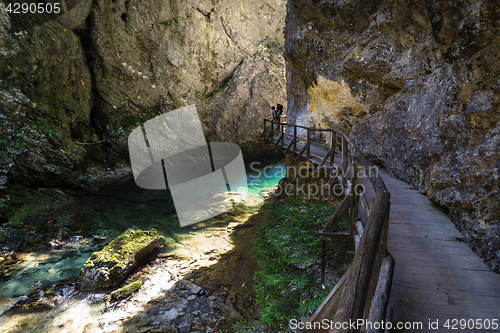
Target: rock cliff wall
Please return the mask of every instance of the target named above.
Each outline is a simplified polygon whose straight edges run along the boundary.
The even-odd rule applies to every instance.
[[[441,205],[448,207],[450,215],[471,246],[495,272],[500,267],[500,74],[500,4],[492,0],[450,1],[439,0],[393,1],[378,0],[374,1],[354,0],[339,1],[289,0],[287,10],[285,54],[288,64],[288,118],[299,123],[326,127],[334,124],[344,129],[374,161],[381,163],[395,176],[406,181]]]
[[[286,102],[286,68],[282,58],[285,0],[235,1],[189,0],[185,1],[96,0],[65,1],[69,11],[57,17],[7,13],[7,0],[0,0],[0,108],[3,125],[0,129],[0,148],[4,151],[0,160],[0,190],[17,183],[32,186],[81,186],[103,178],[126,174],[129,170],[127,136],[133,128],[163,112],[190,104],[196,104],[209,141],[230,141],[241,145],[245,154],[261,153],[256,143],[259,136],[262,116],[270,114],[270,105]]]

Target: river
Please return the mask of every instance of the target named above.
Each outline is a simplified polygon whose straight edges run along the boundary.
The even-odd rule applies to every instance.
[[[196,307],[196,297],[201,303],[206,296],[217,307],[217,295],[225,293],[224,288],[229,288],[224,299],[224,315],[234,313],[233,320],[252,318],[252,309],[233,311],[239,301],[235,295],[246,295],[252,297],[250,239],[254,224],[247,222],[257,215],[264,198],[272,187],[284,176],[284,163],[282,157],[246,162],[248,190],[243,202],[229,212],[203,222],[181,228],[168,191],[146,190],[137,187],[132,178],[113,183],[92,191],[59,208],[48,217],[52,223],[59,223],[61,229],[66,235],[52,241],[48,251],[28,253],[16,252],[15,260],[0,280],[0,332],[143,332],[145,317],[140,321],[145,306],[161,295],[168,311],[160,318],[172,320],[173,312],[176,316]],[[93,251],[99,250],[131,225],[144,229],[155,227],[166,239],[162,259],[158,259],[138,273],[148,276],[143,286],[129,301],[103,311],[103,301],[110,291],[94,292],[80,292],[73,282],[83,264]],[[180,297],[169,296],[178,281],[194,273],[197,277],[205,273],[204,284],[210,279],[214,287],[213,291],[191,297],[192,302],[177,309]],[[39,294],[41,301],[20,307],[27,298],[36,299]],[[231,257],[235,247],[239,247],[240,254]],[[130,318],[136,318],[135,324]],[[197,323],[192,319],[192,326]]]

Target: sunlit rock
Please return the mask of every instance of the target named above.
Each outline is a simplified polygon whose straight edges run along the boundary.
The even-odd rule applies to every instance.
[[[164,242],[164,238],[155,229],[145,230],[130,228],[115,239],[102,250],[98,252],[94,252],[86,262],[80,272],[78,280],[84,289],[94,289],[105,288],[119,285],[140,263],[158,253],[162,247]]]

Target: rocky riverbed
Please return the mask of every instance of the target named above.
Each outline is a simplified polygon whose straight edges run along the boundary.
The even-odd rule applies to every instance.
[[[191,246],[175,253],[160,253],[156,259],[141,267],[122,284],[125,285],[140,278],[145,279],[141,289],[127,299],[114,303],[103,302],[110,291],[84,292],[71,279],[35,290],[28,296],[24,296],[4,301],[3,308],[10,307],[0,323],[0,327],[3,332],[50,332],[54,331],[73,332],[179,332],[207,331],[212,332],[222,331],[238,321],[253,321],[257,319],[254,304],[255,298],[252,291],[253,283],[252,278],[256,267],[251,258],[251,237],[255,232],[260,221],[259,204],[239,211],[237,215],[232,215],[229,222],[220,222],[208,227],[202,227],[190,240]]]
[[[40,218],[40,225],[52,225],[39,234],[39,238],[23,243],[12,252],[4,252],[0,264],[0,332],[145,332],[174,327],[180,332],[209,328],[218,331],[229,328],[237,321],[253,321],[256,317],[253,293],[253,274],[257,267],[251,259],[251,237],[259,228],[263,199],[283,175],[281,159],[263,160],[247,170],[249,189],[245,201],[226,213],[201,223],[182,228],[170,206],[168,193],[164,191],[147,191],[139,188],[130,180],[120,181],[91,191],[60,207],[51,213]],[[164,248],[155,260],[139,267],[123,284],[112,289],[89,291],[81,290],[76,279],[83,264],[92,253],[101,249],[132,225],[142,229],[156,228],[165,239]],[[141,288],[127,299],[108,303],[105,298],[116,288],[138,280],[143,280]],[[266,176],[260,171],[266,168]]]

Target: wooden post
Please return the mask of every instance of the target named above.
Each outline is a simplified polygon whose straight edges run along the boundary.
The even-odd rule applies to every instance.
[[[306,145],[307,149],[306,147],[306,159],[309,160],[310,156],[310,130],[311,129],[307,128],[307,132]]]
[[[367,297],[365,307],[365,317],[368,317],[371,306],[371,302],[374,295],[378,280],[379,271],[380,271],[383,259],[386,257],[387,253],[388,229],[389,225],[390,209],[390,202],[387,203],[388,211],[383,226],[380,236],[378,247],[376,251],[376,255],[373,261],[372,278],[369,284],[367,293]]]
[[[372,299],[371,305],[368,317],[368,322],[372,324],[379,323],[383,320],[385,321],[386,313],[391,290],[394,267],[394,260],[390,254],[389,254],[383,259],[374,296]],[[383,333],[384,329],[380,328],[376,330],[373,326],[367,328],[366,333]]]
[[[270,141],[273,142],[274,136],[274,120],[272,120],[271,123]]]
[[[281,130],[282,143],[282,147],[285,147],[285,144],[284,137],[285,139],[284,134],[284,125],[282,125]]]
[[[264,128],[263,137],[266,138],[265,133],[266,135],[267,127],[267,119],[264,118]]]
[[[348,143],[345,137],[343,135],[342,137],[342,162],[341,166],[342,178],[342,187],[345,191],[347,188],[347,184],[348,164]]]
[[[334,163],[334,159],[336,146],[336,133],[333,129],[331,132],[331,139],[330,146],[331,150],[329,164],[330,168],[332,167]]]
[[[296,145],[297,141],[297,127],[296,125],[293,125],[294,127],[293,145],[293,149],[294,153],[295,153],[297,149]]]
[[[335,315],[335,321],[340,323],[352,321],[363,318],[367,297],[369,284],[372,277],[372,273],[378,274],[378,272],[373,272],[373,268],[375,259],[379,245],[381,235],[384,224],[389,213],[389,206],[390,194],[385,190],[377,192],[375,203],[375,209],[371,212],[367,227],[361,240],[353,262],[351,265],[343,293]],[[345,328],[335,331],[345,333],[355,333],[359,332],[359,327],[352,330]]]
[[[350,194],[352,197],[350,211],[350,227],[349,225],[350,234],[353,235],[356,229],[356,222],[358,221],[359,205],[359,196],[356,192],[357,186],[359,183],[359,178],[357,173],[359,164],[357,159],[354,155],[352,159],[353,164],[351,181],[351,185]]]

